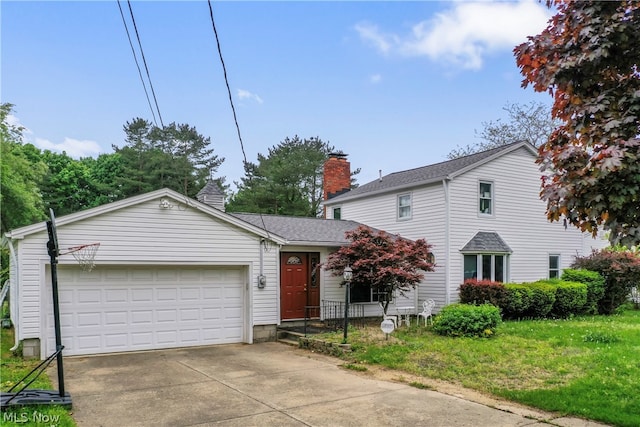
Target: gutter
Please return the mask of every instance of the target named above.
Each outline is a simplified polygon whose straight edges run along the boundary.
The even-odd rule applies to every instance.
[[[449,182],[452,180],[449,176],[442,180],[445,198],[445,272],[445,305],[449,305],[451,301],[450,294],[451,281],[450,278],[450,210]]]
[[[18,305],[20,289],[19,283],[20,281],[20,274],[18,260],[12,240],[6,237],[3,240],[9,248],[11,260],[10,265],[12,265],[15,270],[15,283],[9,279],[10,286],[9,290],[10,294],[9,298],[10,310],[10,316],[14,326],[14,346],[9,350],[13,352],[18,348],[20,343],[19,339],[20,333],[20,322],[15,320],[19,318],[19,303]]]

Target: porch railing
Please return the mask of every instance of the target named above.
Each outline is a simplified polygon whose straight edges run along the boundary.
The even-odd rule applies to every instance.
[[[344,316],[345,312],[344,307],[344,301],[332,300],[322,300],[322,304],[321,313],[326,327],[335,330],[342,328],[344,324]],[[356,327],[364,327],[365,325],[364,305],[357,303],[349,303],[349,309],[348,316],[350,324]]]

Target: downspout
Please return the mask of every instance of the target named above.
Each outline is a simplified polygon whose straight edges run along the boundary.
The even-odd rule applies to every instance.
[[[10,280],[11,287],[9,288],[10,294],[10,311],[12,311],[15,316],[11,316],[14,327],[14,346],[9,351],[16,351],[19,346],[20,325],[19,318],[19,303],[18,305],[20,289],[19,283],[20,281],[20,274],[18,261],[12,239],[5,239],[9,248],[11,260],[10,266],[12,264],[15,270],[15,282]]]
[[[451,301],[450,294],[450,202],[449,187],[450,177],[447,177],[442,180],[445,199],[445,257],[444,261],[445,265],[445,305],[449,305]]]

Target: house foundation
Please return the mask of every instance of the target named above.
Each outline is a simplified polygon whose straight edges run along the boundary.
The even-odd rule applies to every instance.
[[[276,325],[253,325],[253,343],[269,342],[276,341],[277,335],[277,330]]]
[[[30,338],[22,340],[22,355],[24,359],[40,359],[40,354],[41,350],[40,345],[40,338]]]

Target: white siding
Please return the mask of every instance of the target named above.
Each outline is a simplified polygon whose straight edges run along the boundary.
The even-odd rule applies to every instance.
[[[444,189],[440,182],[434,185],[384,194],[377,197],[349,201],[342,204],[342,219],[354,220],[375,228],[399,235],[413,240],[424,238],[429,244],[433,245],[432,251],[436,258],[436,271],[426,273],[423,281],[418,287],[418,299],[420,303],[426,299],[435,299],[438,308],[445,304],[445,270],[444,265],[447,257],[445,239],[445,214],[446,210]],[[412,193],[412,215],[410,220],[398,220],[396,213],[398,194]],[[380,311],[376,303],[375,308]]]
[[[251,317],[251,325],[276,324],[278,320],[277,301],[278,291],[277,268],[277,249],[264,253],[263,262],[264,273],[267,277],[267,287],[258,290],[256,283],[260,268],[259,237],[191,207],[181,208],[177,205],[170,209],[158,208],[159,199],[149,201],[57,227],[60,250],[73,246],[94,242],[101,242],[96,258],[96,269],[103,265],[210,265],[215,266],[230,265],[247,266],[250,280],[247,285],[251,290],[249,299],[254,308]],[[51,279],[45,276],[45,266],[49,261],[46,248],[47,234],[43,226],[43,232],[29,234],[19,245],[21,299],[20,322],[21,339],[41,337],[41,308],[44,285]],[[72,254],[59,256],[59,264],[76,264]]]
[[[413,239],[424,238],[433,246],[433,252],[436,257],[436,271],[428,273],[419,288],[419,303],[432,297],[436,302],[436,311],[447,303],[445,265],[449,262],[449,302],[458,301],[458,289],[463,279],[462,261],[464,256],[459,252],[478,231],[497,232],[514,252],[510,257],[509,279],[514,282],[535,280],[548,277],[548,254],[560,254],[561,270],[570,266],[576,254],[585,255],[590,253],[592,248],[601,249],[608,243],[600,239],[595,240],[569,225],[566,230],[562,223],[549,223],[546,218],[544,202],[540,200],[540,172],[533,156],[524,147],[462,174],[449,182],[449,248],[447,252],[446,229],[447,221],[445,189],[441,182],[408,190],[395,191],[366,198],[341,202],[342,218],[361,222],[370,226]],[[493,181],[494,216],[484,218],[478,214],[478,186],[480,180]],[[396,219],[397,196],[408,192],[412,194],[412,219],[403,221]]]
[[[509,280],[513,282],[532,281],[548,277],[548,254],[561,254],[561,269],[569,267],[577,253],[584,256],[583,233],[571,226],[565,228],[562,222],[548,222],[545,212],[546,204],[539,198],[540,186],[540,173],[532,155],[523,148],[476,168],[454,179],[450,185],[451,203],[451,250],[452,300],[456,300],[458,296],[457,288],[463,280],[462,255],[459,251],[480,231],[497,232],[513,251],[510,257]],[[481,180],[493,181],[494,216],[483,216],[478,214],[478,185]],[[596,246],[601,247],[600,242],[593,242]]]

